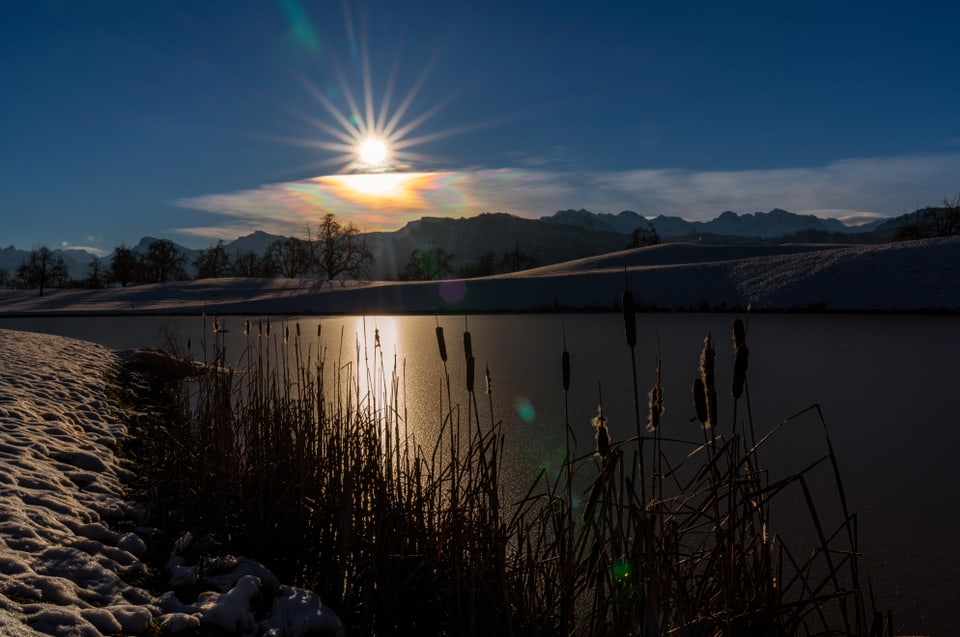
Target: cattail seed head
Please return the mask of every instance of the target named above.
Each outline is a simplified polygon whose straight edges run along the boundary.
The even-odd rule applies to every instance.
[[[283,338],[283,343],[285,344],[288,342],[289,338],[289,327],[285,325],[284,327]]]
[[[467,359],[473,358],[472,344],[472,340],[471,335],[469,331],[465,331],[463,335],[463,342],[465,357]]]
[[[258,329],[257,334],[258,338],[263,336],[263,323],[262,319],[258,319]]]
[[[475,361],[474,356],[469,356],[466,360],[466,379],[467,391],[471,394],[474,390]]]
[[[492,394],[492,379],[489,368],[487,365],[485,373],[485,384],[486,392],[488,395]]]
[[[249,335],[250,329],[250,321],[245,319],[244,324],[244,328],[243,332],[244,336],[245,336]]]
[[[708,419],[708,426],[712,427],[716,427],[718,423],[718,406],[717,393],[715,389],[708,389],[706,395],[707,399]]]
[[[561,357],[562,375],[562,384],[564,391],[569,391],[570,381],[570,356],[568,351],[564,350]]]
[[[623,316],[626,340],[629,347],[635,347],[636,343],[636,317],[633,296],[629,289],[624,289],[621,299],[621,304]]]
[[[215,333],[219,333],[220,331],[220,327],[218,317],[214,317],[213,322],[213,332]]]
[[[707,427],[708,415],[707,404],[705,387],[702,378],[698,378],[694,379],[692,392],[696,418],[703,426]]]
[[[743,321],[738,316],[733,323],[733,335],[735,348],[739,349],[745,345],[745,329]]]
[[[447,354],[444,337],[443,330],[442,326],[436,326],[436,334],[440,355],[443,362],[447,362]]]
[[[375,349],[379,348],[381,347],[381,343],[379,329],[375,327],[374,337],[374,341]]]
[[[266,322],[265,333],[268,338],[270,336],[271,322],[269,318],[267,318]]]
[[[606,424],[607,418],[603,415],[602,404],[598,408],[598,414],[591,421],[596,430],[596,442],[597,446],[596,453],[602,458],[606,458],[610,453],[610,442],[609,433]]]
[[[701,352],[700,363],[700,370],[704,385],[707,390],[714,388],[715,370],[715,363],[716,353],[713,347],[711,335],[708,333],[704,340],[703,348]]]
[[[299,340],[301,333],[300,323],[298,322],[295,324],[296,336]]]
[[[659,429],[665,409],[663,401],[663,393],[661,379],[661,362],[658,358],[656,368],[656,381],[648,396],[648,416],[647,431],[653,432]]]

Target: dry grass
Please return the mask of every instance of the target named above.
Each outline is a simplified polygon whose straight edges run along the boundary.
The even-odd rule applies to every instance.
[[[568,417],[566,461],[557,476],[541,473],[518,502],[503,502],[503,424],[494,420],[492,380],[486,372],[486,402],[475,392],[472,342],[467,330],[463,339],[468,375],[454,393],[448,374],[440,395],[440,434],[435,441],[413,440],[400,396],[404,370],[385,356],[376,337],[373,352],[346,343],[341,332],[335,361],[324,348],[314,352],[299,332],[270,335],[269,321],[249,327],[241,365],[229,367],[218,333],[202,350],[216,352],[197,375],[175,374],[161,383],[176,393],[166,409],[140,423],[149,493],[157,523],[257,557],[284,579],[315,589],[337,611],[352,634],[565,635],[892,635],[889,619],[875,612],[862,580],[855,516],[847,510],[837,463],[822,414],[817,406],[786,419],[757,441],[749,414],[739,421],[736,408],[726,426],[716,411],[712,342],[708,336],[694,393],[705,437],[696,443],[666,437],[659,372],[643,424],[637,409],[637,437],[604,443],[599,453],[574,450]],[[779,429],[812,421],[820,423],[830,452],[799,473],[772,483],[758,461],[758,453]],[[771,508],[778,498],[800,496],[817,539],[811,551],[796,550],[771,527]],[[827,468],[841,502],[840,524],[828,525],[809,486],[808,474]],[[739,391],[749,406],[745,335],[742,323],[736,335]],[[561,356],[562,390],[569,390],[571,360],[565,348]],[[446,372],[447,348],[443,330],[437,325],[439,363]],[[631,362],[635,354],[628,316],[625,323]]]

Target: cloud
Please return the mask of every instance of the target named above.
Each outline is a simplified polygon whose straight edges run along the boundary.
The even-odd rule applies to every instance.
[[[259,230],[281,234],[301,234],[328,212],[352,221],[363,231],[393,230],[423,216],[469,217],[486,211],[502,211],[528,217],[546,216],[564,208],[585,208],[598,212],[618,212],[626,208],[651,217],[659,214],[708,221],[727,209],[742,213],[781,208],[799,213],[844,219],[857,224],[878,216],[893,216],[939,202],[959,190],[960,154],[847,159],[816,167],[722,171],[697,171],[682,169],[646,169],[600,172],[551,171],[532,167],[365,175],[328,175],[300,181],[265,185],[254,189],[177,200],[177,205],[226,216],[225,223],[201,228],[180,228],[182,233],[213,238],[235,236]]]

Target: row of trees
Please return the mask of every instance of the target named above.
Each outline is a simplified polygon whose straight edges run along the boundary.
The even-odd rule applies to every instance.
[[[12,276],[0,268],[0,285],[39,290],[40,296],[49,287],[81,287],[96,288],[113,285],[124,287],[130,285],[188,280],[188,265],[192,265],[197,278],[240,277],[266,277],[281,276],[291,278],[316,275],[331,280],[343,276],[359,277],[374,260],[355,225],[342,225],[332,214],[327,214],[322,220],[315,234],[308,229],[306,238],[283,238],[271,244],[263,256],[248,251],[229,254],[222,241],[206,250],[190,263],[185,255],[170,240],[155,240],[148,244],[145,251],[136,251],[125,245],[116,248],[107,267],[96,257],[89,265],[86,279],[72,280],[62,257],[56,257],[46,245],[35,248]]]
[[[924,208],[913,213],[911,222],[905,223],[898,228],[894,239],[900,241],[927,238],[951,236],[960,234],[960,193],[954,200],[944,199],[942,206]]]
[[[456,256],[432,242],[423,247],[413,250],[404,269],[400,274],[401,280],[421,281],[426,280],[437,280],[450,276],[456,276],[467,278],[492,275],[505,272],[513,272],[538,266],[536,252],[526,254],[517,243],[514,248],[499,255],[493,252],[487,252],[470,263],[456,266]]]

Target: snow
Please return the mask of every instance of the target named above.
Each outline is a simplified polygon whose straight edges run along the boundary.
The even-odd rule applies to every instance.
[[[314,593],[280,584],[263,565],[241,557],[222,557],[202,584],[209,589],[193,603],[181,603],[171,591],[158,596],[137,584],[147,575],[145,529],[142,508],[123,499],[123,482],[132,476],[114,452],[125,434],[124,412],[110,397],[106,373],[119,354],[95,344],[56,336],[0,330],[0,480],[0,634],[34,636],[39,634],[90,637],[115,634],[150,635],[157,625],[172,633],[202,626],[214,626],[235,634],[294,635],[323,630],[343,632],[338,619]],[[267,618],[256,618],[250,602],[265,583],[280,591]],[[177,555],[169,579],[192,569]]]
[[[49,290],[40,298],[35,291],[0,291],[0,316],[60,314],[200,314],[309,314],[528,311],[552,309],[610,309],[623,288],[625,269],[629,284],[643,307],[684,310],[705,307],[743,307],[750,303],[757,310],[802,310],[814,307],[842,311],[960,311],[960,236],[878,245],[707,246],[696,244],[669,244],[624,251],[505,275],[475,279],[434,282],[354,282],[278,279],[213,279],[104,290]]]

